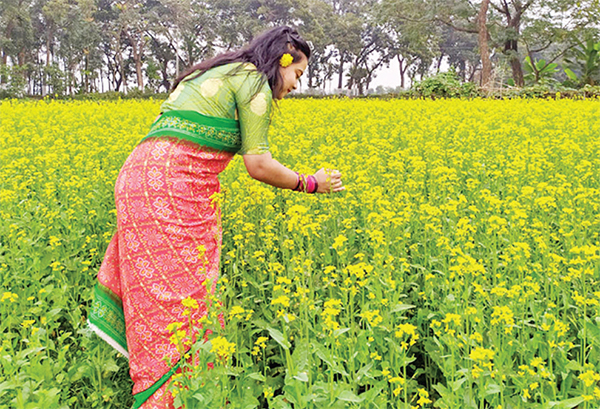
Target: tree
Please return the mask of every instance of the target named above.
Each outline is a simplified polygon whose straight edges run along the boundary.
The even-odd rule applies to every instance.
[[[344,64],[353,60],[354,56],[360,52],[361,41],[361,37],[363,22],[362,18],[364,5],[363,1],[349,0],[345,1],[339,0],[330,0],[329,3],[332,8],[334,16],[332,20],[332,24],[331,37],[339,58],[338,67],[338,89],[343,88],[343,82]]]
[[[391,58],[396,58],[399,64],[400,81],[400,87],[405,89],[407,76],[414,77],[417,73],[427,71],[435,56],[439,56],[441,34],[439,25],[433,24],[431,20],[424,16],[421,4],[411,0],[382,0],[374,11],[374,15],[381,27],[387,34],[390,42],[389,47],[389,54]]]
[[[8,58],[10,57],[12,66],[16,65],[20,66],[19,75],[26,76],[25,66],[30,59],[31,55],[30,51],[34,49],[34,35],[30,10],[32,7],[32,1],[28,0],[0,0],[0,67],[6,67],[8,63]],[[6,75],[1,75],[1,82],[5,83],[7,79]],[[16,73],[18,70],[12,70]]]
[[[542,79],[551,79],[557,70],[558,62],[579,43],[577,39],[585,33],[592,22],[589,18],[594,13],[588,13],[588,6],[585,1],[584,4],[574,4],[556,0],[534,5],[530,16],[526,20],[521,40],[526,50],[526,55],[524,68],[528,73],[525,79],[537,84]]]
[[[593,3],[598,4],[597,0],[585,1],[574,3],[568,0],[511,0],[489,0],[489,9],[492,13],[486,12],[489,19],[488,30],[493,26],[493,32],[487,32],[494,46],[500,46],[511,67],[514,83],[519,86],[523,86],[524,80],[522,65],[522,58],[519,52],[519,43],[527,43],[534,53],[546,49],[552,44],[566,40],[565,32],[574,33],[590,24],[597,15]],[[433,18],[458,30],[479,34],[480,49],[484,48],[483,14],[488,2],[484,0],[478,5],[465,0],[453,0],[449,1],[438,2],[434,8]],[[564,46],[559,55],[565,51]],[[563,22],[567,22],[562,28]]]
[[[296,14],[300,21],[299,29],[304,38],[311,44],[312,57],[307,69],[308,88],[318,88],[325,85],[326,81],[331,79],[335,72],[335,67],[332,60],[336,52],[335,48],[330,46],[333,42],[330,35],[334,22],[334,18],[333,9],[331,5],[322,0],[307,0],[297,9]]]
[[[361,47],[351,67],[349,75],[349,89],[353,84],[357,86],[359,94],[362,95],[368,89],[369,85],[373,78],[376,69],[389,62],[392,57],[389,52],[391,40],[384,30],[373,21],[366,20],[361,37]]]
[[[145,34],[149,25],[147,13],[148,13],[148,8],[153,6],[151,2],[141,2],[133,0],[120,0],[115,3],[115,7],[119,10],[118,17],[118,25],[120,33],[123,36],[131,50],[131,54],[135,65],[135,72],[139,91],[144,89],[144,79],[142,69],[144,54],[147,38]]]
[[[127,80],[125,63],[123,57],[123,44],[120,27],[118,20],[119,11],[112,0],[99,0],[98,5],[98,10],[94,15],[101,29],[101,45],[108,72],[108,79],[114,90],[119,91],[121,87],[126,88],[126,84]]]
[[[569,67],[565,70],[570,79],[578,83],[595,86],[594,85],[600,84],[600,41],[598,42],[590,35],[585,42],[578,41],[578,46],[572,50],[566,61]],[[578,73],[579,77],[575,74]]]
[[[160,82],[157,84],[153,84],[153,86],[156,91],[160,91],[161,86],[166,93],[170,90],[171,84],[168,70],[169,62],[173,61],[176,57],[174,49],[169,42],[163,40],[155,33],[149,33],[150,39],[150,48],[151,58],[147,65],[149,65],[148,72],[151,66],[154,70],[154,75],[158,75],[160,73],[161,78],[150,78],[151,76],[149,72],[148,74],[149,79]]]

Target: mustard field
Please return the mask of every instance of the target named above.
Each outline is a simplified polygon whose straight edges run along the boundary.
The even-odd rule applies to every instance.
[[[270,136],[273,156],[296,171],[310,174],[322,167],[340,169],[347,191],[334,195],[309,195],[276,189],[250,179],[239,156],[220,177],[224,233],[218,303],[201,325],[213,328],[212,338],[191,348],[201,363],[176,376],[170,391],[185,408],[464,408],[591,409],[600,405],[600,101],[546,100],[334,100],[283,100],[275,110]],[[127,361],[87,329],[86,321],[97,271],[116,226],[113,193],[118,170],[159,112],[160,100],[104,102],[6,101],[0,103],[0,408],[127,408],[133,404]],[[184,337],[173,322],[174,344]],[[218,314],[224,315],[225,329],[216,324]]]

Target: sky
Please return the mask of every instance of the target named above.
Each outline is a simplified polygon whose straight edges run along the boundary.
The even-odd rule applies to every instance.
[[[394,58],[390,63],[389,67],[383,66],[374,72],[376,76],[368,87],[374,90],[377,86],[381,85],[381,86],[394,88],[400,86],[400,77],[398,61]],[[333,93],[337,87],[338,81],[337,74],[333,80],[328,82],[325,90],[329,93]],[[298,92],[302,93],[308,89],[306,79],[303,80],[299,87]]]

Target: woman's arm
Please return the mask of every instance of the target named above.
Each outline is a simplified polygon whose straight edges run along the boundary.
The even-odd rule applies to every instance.
[[[294,189],[298,183],[298,175],[293,171],[283,165],[273,158],[270,152],[257,155],[249,154],[243,155],[244,163],[249,174],[252,178],[262,182],[279,188],[290,189]],[[341,174],[335,170],[328,173],[324,169],[320,169],[315,175],[318,183],[318,193],[324,193],[337,192],[345,190],[341,180]]]

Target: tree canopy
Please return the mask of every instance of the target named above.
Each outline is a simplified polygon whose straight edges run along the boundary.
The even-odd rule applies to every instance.
[[[0,0],[0,90],[13,95],[39,95],[141,90],[151,92],[167,92],[177,74],[201,60],[244,45],[257,34],[270,27],[284,24],[296,27],[311,44],[314,52],[305,80],[310,90],[323,92],[327,83],[332,82],[340,89],[361,94],[366,93],[380,69],[394,61],[399,65],[400,82],[389,87],[405,87],[408,83],[437,72],[444,66],[451,66],[462,80],[488,87],[502,81],[518,86],[547,81],[566,81],[575,86],[600,83],[600,61],[596,46],[599,42],[600,0],[577,1],[557,0],[310,0],[303,1],[279,0]]]

